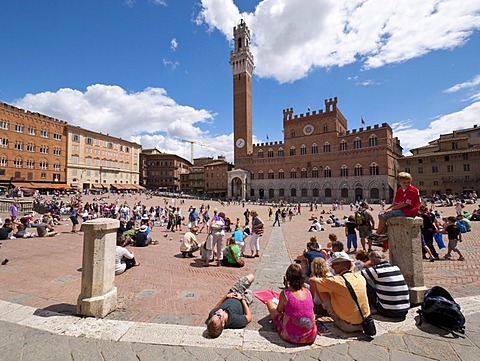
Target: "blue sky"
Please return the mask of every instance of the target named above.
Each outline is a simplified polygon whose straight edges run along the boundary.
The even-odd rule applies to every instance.
[[[0,16],[0,100],[27,109],[59,118],[80,126],[141,143],[146,148],[156,147],[160,150],[190,158],[190,144],[181,141],[186,139],[195,141],[195,157],[225,155],[233,161],[232,132],[232,77],[229,62],[233,26],[243,18],[251,30],[256,69],[253,80],[253,128],[255,141],[282,140],[282,109],[293,107],[296,114],[323,108],[323,100],[337,95],[340,109],[347,119],[350,129],[360,128],[362,116],[368,126],[388,121],[405,150],[424,145],[440,134],[480,124],[480,2],[459,0],[235,0],[42,0],[3,0]]]

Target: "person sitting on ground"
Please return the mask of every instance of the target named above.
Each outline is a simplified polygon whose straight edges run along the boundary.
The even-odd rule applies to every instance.
[[[304,287],[304,274],[299,264],[293,264],[288,267],[284,280],[285,289],[280,294],[278,306],[271,300],[267,301],[266,305],[275,326],[280,337],[285,341],[297,344],[311,344],[315,341],[317,333],[317,327],[315,321],[315,316],[313,310],[313,303],[312,296],[309,290]]]
[[[15,238],[30,238],[35,237],[35,233],[27,232],[28,222],[27,218],[23,217],[21,218],[20,219],[20,223],[17,227],[17,230],[15,234],[14,235]]]
[[[241,259],[240,254],[240,249],[236,242],[234,238],[230,237],[227,242],[227,246],[225,247],[224,256],[222,263],[224,266],[231,267],[243,267],[245,264],[243,260]]]
[[[321,300],[320,295],[316,293],[316,289],[314,285],[315,278],[322,278],[332,276],[331,271],[330,273],[330,268],[324,258],[318,257],[312,261],[311,266],[311,276],[309,282],[310,290],[314,304],[314,310],[315,314],[327,315],[327,311],[323,309]]]
[[[364,268],[361,272],[367,282],[367,293],[369,304],[375,308],[382,316],[390,318],[405,318],[410,306],[409,293],[409,289],[401,272],[398,266],[392,265],[387,261],[382,253],[377,251],[373,251],[368,254],[372,266]]]
[[[152,243],[152,238],[147,236],[147,232],[148,226],[144,225],[142,225],[136,233],[134,237],[135,245],[137,247],[145,247]]]
[[[411,185],[412,177],[408,172],[400,172],[398,175],[397,180],[400,186],[397,191],[394,198],[394,202],[391,206],[387,208],[385,212],[381,212],[378,217],[379,223],[376,233],[372,233],[367,239],[380,240],[389,238],[385,233],[386,229],[386,223],[389,218],[396,217],[417,217],[421,203],[419,192],[417,188]]]
[[[316,237],[311,237],[309,242],[308,242],[304,251],[302,255],[297,258],[301,260],[301,266],[304,271],[306,277],[310,277],[311,273],[311,264],[313,260],[319,257],[325,259],[325,255],[320,252],[320,246],[317,241]]]
[[[245,327],[253,319],[250,311],[249,306],[253,301],[253,293],[249,288],[254,280],[254,274],[250,274],[239,279],[229,291],[226,295],[221,298],[210,312],[206,321],[207,331],[211,338],[216,338],[220,336],[224,329],[240,329]]]
[[[196,238],[196,235],[198,231],[198,227],[196,226],[192,226],[189,232],[186,232],[184,236],[182,237],[182,241],[180,246],[180,250],[184,258],[189,257],[194,257],[193,253],[200,249]]]
[[[48,224],[48,216],[44,216],[41,223],[37,225],[36,230],[37,228],[37,233],[38,237],[52,237],[57,235],[58,233],[54,228],[52,225]]]
[[[314,292],[318,293],[322,302],[322,306],[333,320],[337,327],[347,333],[352,332],[363,331],[362,318],[356,303],[352,297],[346,285],[345,278],[350,283],[357,297],[362,312],[365,318],[370,315],[370,311],[366,289],[366,279],[359,273],[351,273],[352,261],[346,252],[334,252],[331,258],[331,266],[334,270],[336,275],[331,277],[315,278],[313,284]]]
[[[6,218],[8,219],[5,219],[4,223],[0,229],[0,240],[6,240],[12,238],[13,226],[12,222],[13,223],[10,218]]]
[[[126,242],[126,237],[122,236],[117,238],[117,243],[115,253],[115,275],[118,275],[133,267],[141,265],[134,259],[134,254],[129,251],[125,248]]]
[[[309,232],[318,232],[323,230],[320,223],[318,219],[314,219],[311,226],[310,227],[308,231]]]
[[[369,267],[371,266],[371,262],[369,258],[369,251],[363,250],[359,250],[355,255],[354,268],[354,272],[358,272],[365,268],[365,267]]]

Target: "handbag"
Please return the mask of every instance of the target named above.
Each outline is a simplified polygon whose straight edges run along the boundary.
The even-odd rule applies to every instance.
[[[362,318],[362,325],[363,331],[366,335],[371,336],[377,335],[376,334],[376,328],[374,320],[371,315],[365,318],[361,310],[360,305],[359,305],[357,296],[353,288],[346,278],[342,274],[341,276],[345,281],[347,288],[349,291],[359,310],[360,314]]]

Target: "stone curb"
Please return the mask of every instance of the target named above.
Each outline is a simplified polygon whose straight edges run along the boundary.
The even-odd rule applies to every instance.
[[[364,339],[364,335],[360,333],[346,335],[329,323],[328,326],[330,333],[318,336],[314,344],[309,346],[296,346],[283,341],[276,332],[267,332],[252,330],[224,330],[222,336],[216,339],[211,339],[206,336],[206,328],[200,327],[108,320],[71,316],[0,300],[0,320],[52,333],[58,335],[77,337],[84,337],[92,339],[159,345],[192,346],[197,347],[235,349],[243,351],[257,351],[281,353],[289,353],[307,351]],[[405,321],[399,322],[392,322],[375,314],[378,336],[390,333],[403,333],[417,328],[416,321],[418,307],[410,309]],[[465,316],[477,313],[480,307],[480,296],[474,296],[457,299]]]

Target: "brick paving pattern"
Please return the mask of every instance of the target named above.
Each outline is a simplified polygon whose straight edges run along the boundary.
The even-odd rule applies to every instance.
[[[176,324],[196,326],[202,325],[209,310],[238,277],[247,273],[256,273],[259,263],[264,267],[269,263],[261,262],[262,258],[246,259],[246,266],[242,269],[219,267],[204,268],[199,258],[182,258],[179,254],[179,243],[181,232],[167,232],[164,227],[155,227],[152,233],[154,239],[159,240],[159,244],[141,248],[131,248],[141,265],[117,277],[115,281],[118,288],[119,309],[107,317],[111,319]],[[3,241],[3,246],[0,250],[0,258],[10,260],[8,264],[0,267],[0,299],[38,308],[44,308],[54,311],[73,314],[80,288],[83,233],[70,234],[70,221],[66,218],[58,228],[60,235],[50,238],[17,239]],[[466,262],[448,261],[424,262],[424,269],[426,286],[443,285],[455,296],[468,296],[480,294],[480,271],[478,263],[478,247],[480,231],[479,222],[472,222],[472,232],[464,234],[464,241],[459,246],[466,258]],[[250,210],[255,209],[266,224],[265,233],[261,240],[261,256],[268,240],[274,238],[275,232],[280,232],[284,239],[288,254],[283,271],[278,269],[278,279],[269,280],[270,284],[281,284],[284,270],[303,250],[310,237],[314,234],[322,245],[326,244],[329,233],[336,233],[340,240],[345,240],[344,229],[327,226],[325,231],[314,233],[307,231],[311,223],[307,220],[313,212],[318,216],[321,209],[330,210],[330,206],[326,205],[311,213],[307,207],[302,207],[302,214],[294,217],[272,232],[273,219],[269,222],[266,206],[245,204]],[[217,202],[205,202],[186,199],[181,208],[184,215],[190,205],[199,206],[204,203],[223,211],[232,219],[239,217],[243,222],[243,209],[240,205],[222,206]],[[147,200],[142,196],[121,198],[131,204],[137,200],[147,205],[163,205],[163,199],[156,197]],[[351,214],[349,206],[334,213],[339,218]],[[443,217],[454,214],[453,207],[439,208]],[[205,240],[206,234],[198,234],[199,241]],[[467,210],[472,210],[477,205],[467,205]],[[114,202],[115,198],[111,195],[106,201]],[[374,206],[376,216],[380,206]],[[258,328],[254,324],[248,327]]]

